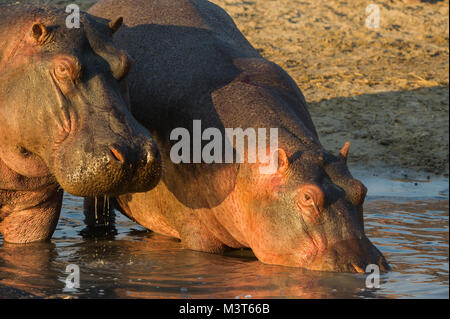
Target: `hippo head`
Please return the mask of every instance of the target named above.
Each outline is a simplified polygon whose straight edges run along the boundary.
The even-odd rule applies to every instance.
[[[248,242],[258,259],[265,263],[301,267],[313,270],[344,272],[365,272],[367,264],[376,264],[382,272],[390,269],[383,256],[365,235],[363,223],[363,204],[367,190],[361,182],[353,178],[346,165],[346,159],[348,155],[349,143],[347,143],[337,157],[319,147],[310,147],[306,150],[287,156],[285,150],[277,149],[278,166],[276,174],[259,175],[257,180],[253,180],[252,197],[257,199],[251,202],[249,223]]]
[[[133,62],[126,53],[115,48],[112,43],[112,36],[122,23],[121,17],[109,23],[84,13],[80,13],[80,28],[69,28],[65,25],[68,14],[61,10],[49,8],[42,9],[26,6],[19,9],[8,22],[8,16],[0,22],[0,158],[13,170],[26,177],[54,176],[57,182],[65,191],[78,196],[111,196],[129,192],[144,192],[155,186],[160,177],[160,157],[158,149],[149,132],[134,119],[129,111],[125,78]]]

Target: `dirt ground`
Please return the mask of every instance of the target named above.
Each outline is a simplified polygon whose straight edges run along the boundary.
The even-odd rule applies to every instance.
[[[289,0],[212,0],[225,9],[235,20],[239,28],[262,55],[282,66],[296,81],[309,103],[309,108],[324,147],[337,151],[347,140],[351,141],[350,165],[388,168],[394,174],[400,172],[394,168],[416,170],[448,175],[449,93],[449,2],[424,3],[410,0],[410,5],[398,0],[356,1],[319,0],[311,1]],[[365,26],[367,16],[366,8],[371,3],[377,4],[380,11],[380,28],[369,28]]]
[[[327,148],[336,152],[347,140],[351,142],[350,165],[387,171],[398,177],[403,170],[448,175],[449,128],[449,1],[389,0],[313,0],[211,0],[223,8],[231,15],[242,32],[262,55],[283,67],[295,80],[303,92],[309,104],[309,108],[323,144]],[[373,3],[379,7],[380,27],[370,28],[366,26],[366,20],[370,13],[366,13],[367,6]],[[54,0],[55,4],[79,3],[84,10],[97,1],[88,0],[74,1]]]

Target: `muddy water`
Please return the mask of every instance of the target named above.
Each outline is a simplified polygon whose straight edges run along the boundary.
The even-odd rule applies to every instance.
[[[60,223],[51,242],[25,245],[14,245],[3,243],[0,249],[0,297],[34,297],[113,298],[259,298],[267,297],[302,298],[448,298],[449,291],[448,286],[448,215],[449,209],[447,180],[427,181],[398,181],[362,177],[370,191],[365,207],[365,217],[366,231],[377,247],[384,253],[392,267],[392,271],[381,275],[379,289],[366,288],[366,276],[357,274],[322,273],[293,268],[265,265],[259,262],[246,250],[223,256],[201,253],[182,249],[179,242],[147,231],[138,225],[119,215],[116,221],[116,231],[101,229],[96,236],[85,229],[81,199],[66,194]],[[65,289],[66,268],[71,263],[80,267],[80,289]]]

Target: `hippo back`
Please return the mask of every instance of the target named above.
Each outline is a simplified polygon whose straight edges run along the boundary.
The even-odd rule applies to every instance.
[[[202,129],[213,127],[224,133],[225,128],[280,128],[279,144],[295,153],[299,148],[299,143],[308,147],[313,144],[320,146],[316,131],[306,107],[305,99],[294,81],[277,65],[263,58],[248,42],[225,11],[207,0],[101,0],[88,11],[92,14],[109,20],[123,15],[125,25],[115,35],[115,43],[129,53],[136,62],[128,77],[132,115],[152,133],[163,151],[162,158],[167,167],[172,165],[168,154],[172,144],[168,135],[179,127],[193,131],[193,120],[201,118]],[[202,207],[216,205],[226,198],[235,185],[236,174],[239,164],[175,165],[170,169],[165,169],[163,180],[180,201],[191,207]],[[201,184],[201,197],[186,191],[192,183]],[[227,181],[217,184],[216,180]]]
[[[136,68],[129,74],[130,93],[132,104],[132,112],[138,120],[148,128],[156,128],[165,121],[158,114],[166,116],[169,109],[176,109],[177,113],[188,106],[192,112],[205,113],[204,105],[213,93],[235,81],[246,82],[249,73],[255,86],[245,88],[253,96],[257,86],[269,86],[276,91],[274,99],[290,100],[283,106],[290,114],[284,119],[289,131],[297,131],[298,123],[302,123],[302,130],[294,134],[300,138],[308,134],[314,139],[318,136],[306,107],[305,99],[295,83],[288,74],[275,64],[263,58],[244,37],[228,14],[218,6],[206,0],[120,0],[101,0],[88,11],[100,17],[112,19],[120,15],[124,17],[125,27],[118,31],[114,41],[120,47],[125,48],[136,61]],[[228,102],[226,111],[220,112],[218,104],[214,105],[214,111],[219,113],[220,123],[209,123],[202,115],[202,121],[216,127],[222,124],[228,127],[275,127],[281,123],[267,123],[268,117],[252,119],[244,116],[237,121],[236,113],[243,107],[242,102],[233,108]],[[242,90],[229,89],[229,100],[239,101],[244,92],[237,92]],[[152,117],[148,116],[148,106],[151,99]],[[258,113],[264,113],[264,110],[254,110]],[[293,117],[297,120],[289,124]],[[178,123],[186,128],[186,123]],[[283,96],[279,97],[279,92],[283,92]]]

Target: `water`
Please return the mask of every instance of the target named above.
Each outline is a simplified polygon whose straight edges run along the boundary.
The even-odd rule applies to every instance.
[[[397,181],[365,177],[364,181],[370,190],[365,206],[365,218],[366,232],[373,242],[384,254],[392,267],[392,271],[381,275],[379,289],[365,289],[366,276],[358,274],[323,273],[288,267],[265,265],[257,261],[249,250],[237,251],[226,256],[202,253],[182,249],[178,241],[149,232],[119,214],[116,223],[117,232],[104,236],[93,236],[85,230],[81,199],[65,195],[61,219],[51,242],[25,245],[14,245],[3,243],[0,249],[0,297],[15,297],[128,298],[295,298],[449,298],[448,214],[449,208],[447,180],[427,181]],[[73,263],[80,267],[80,289],[65,289],[66,266]]]

